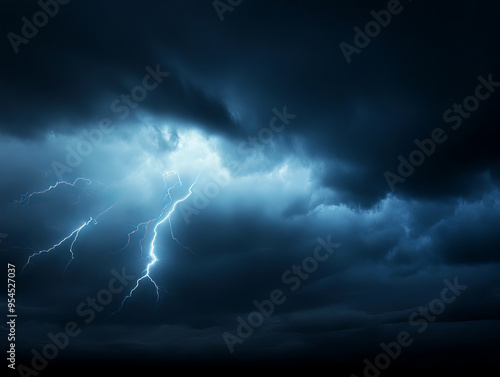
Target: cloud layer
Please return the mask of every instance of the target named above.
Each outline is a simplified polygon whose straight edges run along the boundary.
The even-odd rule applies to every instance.
[[[2,261],[16,264],[19,274],[31,253],[49,248],[113,204],[112,208],[82,230],[72,250],[75,257],[68,268],[71,241],[35,257],[18,277],[18,362],[31,366],[32,349],[42,349],[48,333],[60,331],[71,320],[83,328],[48,368],[83,362],[83,353],[104,366],[149,365],[304,366],[329,362],[338,372],[362,375],[365,357],[371,360],[381,351],[379,343],[393,341],[401,331],[410,331],[415,341],[390,368],[389,373],[415,368],[488,368],[498,347],[492,334],[499,328],[498,232],[500,199],[499,106],[498,4],[401,2],[402,10],[348,63],[338,44],[355,44],[356,32],[374,18],[369,12],[387,9],[388,4],[358,1],[352,3],[244,1],[225,12],[222,22],[210,1],[150,1],[67,2],[34,36],[14,49],[7,33],[23,34],[24,17],[31,22],[41,5],[24,1],[5,7],[0,28],[3,33],[0,136],[1,211]],[[152,277],[162,290],[157,304],[154,285],[145,278],[118,314],[111,316],[134,285],[127,285],[88,325],[76,309],[107,286],[117,270],[139,278],[147,266],[152,227],[127,236],[139,224],[158,217],[175,175],[163,179],[166,171],[176,171],[183,182],[170,191],[174,201],[183,197],[196,180],[193,193],[159,229]],[[287,299],[230,353],[223,333],[237,334],[238,318],[246,318],[275,289],[282,290]],[[421,335],[409,321],[411,314],[440,296],[446,279],[469,286]],[[319,237],[342,245],[305,278],[297,273],[301,288],[291,291],[282,274],[314,259]],[[30,198],[29,202],[15,203],[24,193],[42,191],[60,179],[70,183]]]

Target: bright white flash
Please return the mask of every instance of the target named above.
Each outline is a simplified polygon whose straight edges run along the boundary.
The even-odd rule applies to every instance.
[[[174,202],[169,211],[167,213],[167,207],[171,204],[172,200],[163,207],[161,215],[157,218],[141,224],[148,224],[153,221],[158,220],[153,229],[153,237],[149,249],[149,257],[151,260],[148,264],[141,277],[137,281],[135,286],[123,300],[119,308],[114,314],[120,311],[123,307],[127,299],[131,297],[136,289],[138,288],[141,281],[147,278],[154,286],[156,290],[157,302],[158,304],[160,295],[159,294],[161,289],[151,276],[150,273],[151,268],[158,260],[158,259],[155,253],[155,244],[158,233],[158,227],[168,220],[171,227],[170,217],[175,210],[178,204],[189,198],[192,193],[192,189],[197,182],[199,175],[190,187],[187,194],[182,198]],[[176,174],[180,185],[182,185],[179,175],[175,172],[170,172],[163,174],[165,179],[165,175]],[[171,199],[170,190],[177,185],[177,183],[167,190],[167,194]],[[173,236],[172,227],[171,232],[172,238],[182,246],[185,247]]]

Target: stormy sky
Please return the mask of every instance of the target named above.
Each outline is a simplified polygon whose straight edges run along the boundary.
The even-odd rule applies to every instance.
[[[168,372],[169,368],[218,367],[236,372],[250,368],[312,368],[323,364],[339,376],[398,375],[412,371],[494,370],[500,331],[499,227],[500,223],[500,53],[499,3],[467,0],[427,2],[406,0],[374,1],[147,0],[71,1],[4,1],[1,8],[0,113],[0,257],[5,278],[8,263],[16,265],[15,369],[11,375],[46,375],[70,368],[97,368],[114,372],[135,367]],[[9,296],[4,288],[1,301],[6,313]],[[11,328],[4,322],[1,337],[7,339]]]

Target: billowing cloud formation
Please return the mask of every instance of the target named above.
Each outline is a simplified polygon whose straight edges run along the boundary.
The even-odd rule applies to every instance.
[[[490,368],[497,345],[492,335],[498,328],[499,161],[498,157],[500,82],[496,4],[474,4],[471,0],[450,4],[399,3],[403,9],[362,48],[356,35],[388,4],[359,1],[349,5],[296,1],[284,3],[245,1],[226,6],[222,23],[212,2],[191,1],[93,2],[59,4],[57,12],[30,38],[25,35],[41,4],[26,2],[5,7],[3,23],[0,143],[2,261],[17,265],[17,362],[32,368],[33,349],[39,351],[73,320],[81,330],[46,368],[82,363],[89,354],[97,364],[113,367],[143,365],[309,366],[327,363],[340,373],[363,375],[366,359],[374,363],[385,345],[407,331],[412,339],[386,372],[400,373],[411,368]],[[120,305],[150,262],[153,222],[128,236],[139,224],[161,216],[168,186],[174,202],[185,196],[194,182],[193,192],[158,229],[152,278],[162,288],[158,302],[154,285],[146,278],[118,312]],[[53,250],[34,256],[20,274],[30,255],[56,244],[88,221],[71,248],[72,238]],[[24,193],[42,191],[59,181],[69,182],[19,204]],[[342,41],[356,47],[349,64],[340,47]],[[182,185],[173,176],[162,176],[166,171],[178,172]],[[13,44],[11,32],[28,42]],[[457,296],[452,303],[445,294]]]

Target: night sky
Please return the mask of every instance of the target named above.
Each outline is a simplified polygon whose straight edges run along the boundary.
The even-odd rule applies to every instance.
[[[236,374],[256,369],[315,371],[321,365],[334,376],[445,375],[454,371],[497,373],[500,329],[500,53],[499,1],[396,1],[125,0],[93,1],[3,1],[0,13],[0,241],[2,276],[7,281],[9,264],[15,265],[15,370],[5,358],[1,369],[14,376],[47,376],[85,371],[113,375],[136,368],[146,376],[200,368]],[[9,355],[8,293],[6,281],[1,290],[3,353]]]

